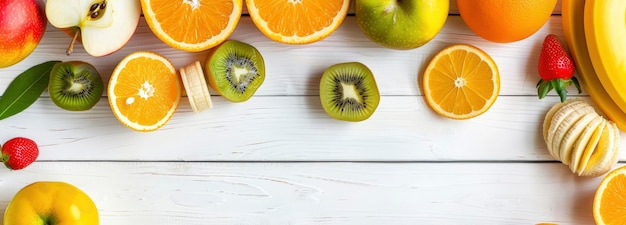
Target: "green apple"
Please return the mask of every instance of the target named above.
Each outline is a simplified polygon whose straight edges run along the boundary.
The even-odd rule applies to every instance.
[[[139,0],[47,0],[45,10],[48,21],[55,27],[63,30],[73,36],[73,38],[67,51],[68,55],[72,53],[75,41],[79,38],[86,52],[93,56],[102,56],[110,54],[122,48],[129,40],[134,33],[137,27],[141,13],[141,5]]]
[[[46,27],[47,22],[42,7],[39,5],[37,0],[0,0],[0,68],[9,67],[21,61],[32,53],[42,38]]]
[[[55,181],[42,181],[32,183],[24,187],[16,193],[11,201],[9,202],[4,214],[3,225],[99,225],[99,220],[98,211],[95,204],[87,194],[78,188],[68,183]]]
[[[449,11],[449,0],[355,0],[355,12],[358,25],[367,37],[374,42],[383,46],[394,49],[413,49],[422,46],[434,38],[443,27],[447,19]]]

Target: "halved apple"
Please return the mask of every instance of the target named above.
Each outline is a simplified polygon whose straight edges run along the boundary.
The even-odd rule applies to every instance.
[[[74,44],[79,39],[87,53],[93,56],[102,56],[110,54],[122,48],[128,41],[134,33],[137,27],[141,13],[141,4],[139,0],[47,0],[45,9],[47,18],[51,25],[64,31],[74,36],[66,52],[68,55],[72,53]]]

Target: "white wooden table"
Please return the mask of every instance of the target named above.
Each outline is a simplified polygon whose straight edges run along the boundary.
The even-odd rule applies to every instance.
[[[21,171],[0,170],[0,209],[4,209],[17,191],[29,183],[45,180],[65,181],[82,189],[94,199],[101,215],[101,224],[166,224],[170,225],[243,224],[533,224],[552,221],[561,224],[593,224],[591,209],[594,192],[601,178],[581,178],[572,174],[566,166],[552,159],[546,150],[540,131],[544,114],[559,98],[553,94],[542,100],[536,98],[537,62],[542,40],[549,32],[563,37],[559,3],[549,22],[533,36],[515,43],[499,44],[486,41],[470,32],[456,12],[453,0],[450,15],[444,28],[435,39],[419,49],[404,51],[385,49],[368,40],[359,29],[351,14],[334,34],[322,41],[307,45],[284,45],[269,40],[256,29],[248,16],[244,15],[231,38],[253,44],[265,56],[267,71],[266,80],[253,98],[243,103],[232,103],[213,95],[214,109],[194,114],[185,98],[170,122],[156,132],[140,133],[129,130],[114,118],[105,95],[91,111],[71,112],[57,108],[46,94],[24,112],[0,122],[0,143],[14,136],[28,136],[40,144],[40,156],[35,163]],[[417,81],[430,58],[443,47],[459,43],[472,44],[484,50],[494,58],[501,72],[501,92],[495,104],[487,113],[466,121],[455,121],[438,116],[426,105]],[[382,95],[379,107],[372,117],[361,123],[350,123],[331,119],[321,108],[318,95],[318,81],[322,72],[331,64],[357,60],[369,66],[375,75]],[[179,68],[197,60],[204,60],[208,53],[188,53],[169,48],[154,36],[142,18],[134,36],[122,50],[106,57],[96,58],[87,55],[80,44],[76,46],[74,54],[68,57],[63,53],[71,38],[49,25],[41,43],[33,54],[19,64],[0,70],[0,94],[17,74],[38,63],[50,60],[83,60],[96,66],[107,83],[111,72],[120,59],[133,51],[150,50],[165,55]],[[571,88],[570,98],[577,97]],[[623,150],[619,160],[626,159]]]

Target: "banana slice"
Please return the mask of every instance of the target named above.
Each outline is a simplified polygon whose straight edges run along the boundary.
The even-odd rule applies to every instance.
[[[550,151],[557,160],[561,160],[559,151],[560,151],[559,147],[562,139],[565,134],[575,122],[579,120],[584,115],[591,112],[595,112],[594,108],[585,101],[573,101],[568,103],[556,112],[553,118],[548,131],[548,143]]]
[[[585,114],[577,121],[573,124],[569,130],[568,130],[560,141],[560,143],[557,147],[560,155],[561,162],[564,164],[569,166],[572,160],[571,156],[573,147],[575,143],[579,138],[587,126],[595,119],[601,117],[597,113],[593,112]]]
[[[553,150],[551,145],[553,137],[556,127],[555,125],[560,123],[567,115],[573,111],[569,110],[563,110],[566,106],[570,108],[575,105],[581,104],[583,100],[577,99],[569,99],[564,102],[555,104],[548,112],[545,117],[543,126],[544,134],[544,138],[548,151],[554,159],[560,160]],[[554,117],[558,115],[558,119]]]
[[[599,116],[594,118],[591,122],[586,125],[582,133],[578,137],[572,148],[571,152],[570,157],[571,162],[569,166],[572,172],[577,173],[581,163],[581,157],[582,157],[586,147],[591,140],[595,130],[601,125],[604,126],[605,120],[603,117]],[[600,136],[596,135],[597,138],[595,139],[596,143]]]
[[[559,109],[560,109],[567,103],[574,100],[569,99],[564,102],[561,102],[557,103],[551,107],[549,111],[546,114],[543,124],[543,137],[545,142],[548,143],[549,143],[547,139],[548,137],[548,130],[554,116]]]
[[[617,144],[615,131],[617,128],[614,122],[607,122],[606,125],[602,131],[600,139],[597,144],[595,149],[591,155],[587,164],[585,168],[582,172],[582,176],[598,176],[605,173],[609,171],[613,165],[617,162],[617,154],[618,150],[615,148]]]
[[[608,121],[604,120],[603,119],[596,129],[593,131],[592,135],[589,140],[584,147],[584,149],[580,158],[579,159],[579,164],[577,168],[576,169],[576,173],[579,175],[583,175],[583,173],[587,167],[588,164],[590,159],[598,144],[602,135],[602,132]],[[583,144],[585,143],[580,143]]]
[[[193,111],[196,112],[200,112],[210,108],[212,108],[212,103],[211,98],[201,65],[199,61],[195,61],[195,62],[187,66],[180,69],[180,73],[185,90],[189,101]]]

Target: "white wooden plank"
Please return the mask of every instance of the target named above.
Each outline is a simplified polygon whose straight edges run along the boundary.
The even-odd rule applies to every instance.
[[[243,103],[231,103],[220,97],[214,97],[214,108],[201,113],[193,113],[185,97],[171,121],[159,130],[149,133],[134,132],[120,124],[114,117],[105,98],[89,112],[68,112],[58,108],[47,98],[43,98],[21,114],[0,121],[0,140],[20,135],[34,138],[42,147],[40,159],[45,160],[186,160],[250,161],[265,160],[296,161],[351,160],[361,161],[468,160],[553,160],[547,152],[541,134],[543,118],[548,109],[559,100],[555,96],[540,101],[536,97],[510,96],[500,96],[491,109],[481,116],[465,121],[447,119],[435,114],[420,96],[383,96],[376,112],[366,121],[354,123],[332,119],[322,109],[317,96],[256,96]],[[621,159],[626,159],[626,154],[622,150]],[[620,146],[626,146],[623,138]]]
[[[265,58],[267,73],[265,82],[258,91],[257,95],[313,95],[317,93],[319,76],[328,67],[337,63],[352,61],[360,61],[367,65],[374,72],[382,95],[419,95],[420,91],[417,81],[427,64],[434,54],[448,45],[460,43],[471,44],[481,48],[491,55],[499,66],[502,82],[501,95],[536,95],[535,85],[539,78],[536,69],[541,42],[549,32],[562,36],[561,16],[552,16],[548,23],[534,35],[524,40],[506,44],[492,43],[478,37],[468,29],[459,16],[450,16],[443,30],[429,43],[419,48],[411,50],[392,50],[379,46],[367,39],[359,29],[354,16],[349,16],[336,32],[324,40],[306,45],[290,45],[277,43],[268,39],[256,29],[248,16],[242,18],[231,38],[247,42],[258,48]],[[142,18],[136,32],[127,45],[119,51],[108,56],[95,58],[85,53],[80,44],[76,44],[74,53],[70,56],[65,56],[65,50],[71,39],[68,35],[49,25],[42,41],[32,55],[12,67],[0,69],[0,93],[4,91],[12,79],[20,73],[33,65],[50,60],[81,60],[91,63],[98,69],[106,84],[113,69],[122,58],[132,52],[143,50],[155,51],[167,57],[178,68],[185,66],[196,60],[204,61],[208,52],[190,53],[176,50],[166,45],[156,38]]]
[[[485,164],[465,163],[404,163],[398,164],[374,163],[165,163],[104,162],[38,162],[22,171],[0,170],[0,181],[4,190],[0,193],[0,209],[4,209],[15,193],[22,187],[34,181],[51,180],[68,182],[84,190],[95,202],[101,215],[101,224],[165,224],[169,225],[252,224],[436,224],[526,225],[542,222],[554,222],[562,225],[593,224],[591,211],[593,194],[601,178],[580,178],[573,175],[565,166],[555,163],[529,163],[513,164],[489,163]]]

